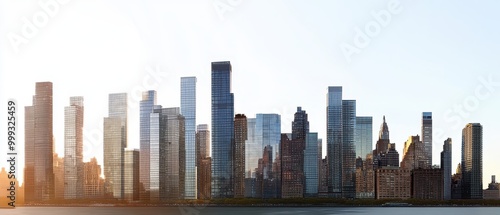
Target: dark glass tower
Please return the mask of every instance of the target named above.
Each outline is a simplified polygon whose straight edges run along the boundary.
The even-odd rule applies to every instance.
[[[212,120],[212,184],[211,188],[212,190],[212,198],[231,198],[234,196],[233,189],[233,155],[234,133],[234,123],[233,119],[234,115],[234,96],[231,92],[231,65],[229,61],[225,61],[223,62],[212,62],[212,88],[211,92],[212,96],[211,110]]]
[[[342,196],[345,198],[355,198],[355,188],[356,154],[354,144],[354,139],[356,120],[356,100],[343,100],[342,103],[342,162]]]
[[[481,124],[477,123],[470,123],[463,129],[462,136],[462,198],[467,199],[483,199],[482,173],[482,137],[483,129]]]
[[[328,192],[330,196],[335,197],[341,197],[342,193],[342,140],[343,142],[342,133],[342,86],[332,86],[328,88],[327,101],[327,145],[328,171]]]

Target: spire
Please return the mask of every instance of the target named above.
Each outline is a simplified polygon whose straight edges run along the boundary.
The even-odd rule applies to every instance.
[[[389,130],[386,122],[385,115],[383,117],[383,122],[380,128],[379,137],[379,139],[389,140]]]

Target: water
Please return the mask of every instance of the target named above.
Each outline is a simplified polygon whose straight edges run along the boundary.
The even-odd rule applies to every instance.
[[[0,215],[85,215],[89,214],[94,215],[162,215],[289,215],[287,214],[296,215],[361,215],[365,214],[376,215],[437,215],[445,215],[449,214],[456,215],[500,215],[500,208],[488,207],[447,207],[443,208],[433,207],[428,208],[418,207],[403,207],[399,208],[393,207],[354,207],[348,208],[326,207],[267,207],[263,208],[247,207],[207,207],[203,208],[187,207],[182,208],[176,207],[165,208],[145,207],[136,207],[132,208],[122,207],[22,207],[15,209],[0,209]]]

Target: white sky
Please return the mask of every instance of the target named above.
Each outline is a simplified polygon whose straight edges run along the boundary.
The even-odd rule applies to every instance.
[[[500,106],[500,86],[479,89],[480,94],[489,94],[477,100],[477,107],[469,108],[462,117],[453,109],[460,104],[474,104],[476,89],[484,85],[478,78],[500,80],[499,42],[500,33],[495,22],[500,16],[496,10],[500,4],[495,1],[481,1],[482,3],[447,1],[400,1],[401,13],[391,15],[390,22],[362,48],[347,61],[340,48],[343,43],[353,45],[357,27],[364,30],[366,25],[376,21],[371,12],[388,11],[389,0],[354,2],[348,1],[208,0],[159,1],[105,0],[73,0],[59,7],[41,28],[15,50],[9,39],[13,34],[23,36],[24,18],[30,20],[45,13],[36,1],[0,0],[0,101],[5,107],[9,97],[18,100],[18,130],[23,131],[24,116],[23,107],[30,105],[37,81],[51,81],[54,85],[54,131],[57,153],[64,154],[64,107],[68,105],[70,96],[84,96],[85,112],[85,162],[95,155],[102,165],[102,120],[107,114],[108,93],[125,92],[131,94],[129,114],[129,147],[139,149],[139,108],[137,96],[146,78],[150,85],[151,68],[159,77],[152,88],[158,90],[158,103],[166,107],[180,106],[180,76],[197,76],[197,124],[210,124],[210,62],[230,60],[233,67],[233,91],[235,95],[235,111],[252,117],[257,113],[277,113],[282,115],[282,132],[289,132],[296,107],[301,106],[309,113],[310,131],[317,131],[326,145],[326,100],[327,86],[344,86],[344,99],[357,99],[357,114],[374,116],[374,145],[383,114],[387,117],[391,138],[401,155],[403,144],[410,135],[420,134],[421,112],[432,110],[434,117],[433,163],[438,164],[443,142],[447,137],[453,138],[453,169],[460,162],[461,130],[467,122],[481,122],[484,127],[483,157],[484,169],[483,176],[485,188],[492,174],[500,174],[495,164],[500,161],[495,152],[499,151],[500,127],[497,119]],[[214,5],[228,9],[220,16]],[[22,131],[18,137],[21,152],[24,140]],[[7,146],[0,146],[0,158],[4,157]],[[6,131],[6,123],[0,123],[0,131]],[[2,111],[0,117],[6,119],[6,111]]]

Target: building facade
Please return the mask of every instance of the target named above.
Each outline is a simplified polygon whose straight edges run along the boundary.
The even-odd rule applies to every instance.
[[[483,199],[482,170],[482,154],[483,128],[481,124],[477,123],[468,123],[462,132],[462,198],[467,199]]]
[[[425,165],[426,166],[421,168],[430,168],[432,165],[432,140],[433,142],[432,133],[433,132],[432,125],[432,112],[423,112],[422,115],[422,140],[424,147]]]
[[[375,183],[375,187],[376,199],[407,199],[411,198],[411,170],[400,169],[397,167],[384,167],[376,170]]]
[[[306,136],[306,144],[304,154],[304,168],[305,184],[304,197],[318,197],[319,180],[319,176],[318,155],[319,151],[318,150],[318,133],[309,132]]]
[[[342,197],[351,199],[355,197],[355,185],[356,165],[355,160],[356,162],[355,139],[356,113],[356,100],[342,100],[342,162]]]
[[[420,199],[443,200],[443,173],[442,169],[414,169],[412,172],[412,198]]]
[[[54,187],[53,154],[53,92],[53,84],[50,82],[36,82],[35,93],[33,97],[33,106],[25,106],[25,178],[24,182],[25,190],[25,202],[50,200],[55,198]]]
[[[342,197],[342,191],[343,187],[342,183],[343,181],[342,172],[342,143],[343,139],[342,124],[342,87],[338,86],[328,86],[327,103],[327,146],[328,168],[328,192],[331,197]]]
[[[232,68],[229,61],[223,62],[212,62],[212,80],[211,84],[212,110],[212,175],[211,198],[230,198],[234,197],[233,172],[233,150],[232,152],[234,141],[234,123],[233,119],[234,115],[234,96],[231,92],[231,76]]]
[[[97,160],[94,156],[89,162],[85,162],[84,165],[84,174],[83,178],[84,194],[84,198],[89,199],[96,199],[103,198],[104,196],[104,182],[102,178],[100,177],[101,175],[101,166],[97,164]]]
[[[411,170],[421,168],[426,168],[428,167],[426,151],[425,150],[425,146],[424,144],[421,140],[420,142],[420,138],[417,134],[417,136],[410,136],[406,142],[405,143],[403,153],[403,159],[401,162],[401,168]]]
[[[211,169],[210,146],[210,132],[207,124],[201,124],[197,126],[196,141],[196,145],[197,157],[196,155],[197,163],[197,199],[210,199],[211,193]]]
[[[159,117],[153,113],[153,108],[156,104],[157,96],[157,92],[153,90],[142,92],[142,99],[140,102],[140,127],[139,129],[140,141],[140,200],[151,200],[149,199],[157,200],[159,191],[159,161],[160,163],[159,154],[159,145],[151,146],[151,123],[152,117]],[[151,184],[153,184],[153,191],[151,191]]]
[[[64,170],[65,168],[64,177],[64,199],[80,199],[84,197],[83,186],[83,136],[84,114],[84,110],[83,97],[70,97],[70,106],[65,107],[65,120],[64,141],[65,149]]]
[[[126,149],[124,156],[124,199],[130,201],[136,201],[140,200],[140,180],[139,176],[140,172],[139,173],[140,163],[140,151],[137,149]]]
[[[369,117],[365,116],[357,116],[356,119],[355,134],[354,138],[355,140],[355,144],[356,158],[361,158],[366,160],[367,156],[371,155],[373,150],[373,119],[370,115]]]
[[[452,180],[452,140],[453,139],[449,138],[448,139],[444,141],[443,150],[441,153],[441,168],[443,171],[443,199],[446,200],[450,200],[452,196],[451,194],[452,184],[451,186]]]
[[[236,114],[234,121],[234,135],[235,139],[234,150],[234,158],[233,162],[234,166],[234,198],[243,198],[245,194],[245,143],[247,139],[247,117],[243,114]]]
[[[185,167],[185,186],[184,199],[197,199],[196,184],[196,151],[195,147],[196,143],[196,87],[196,77],[181,77],[181,113],[185,118],[185,152],[186,156]]]

